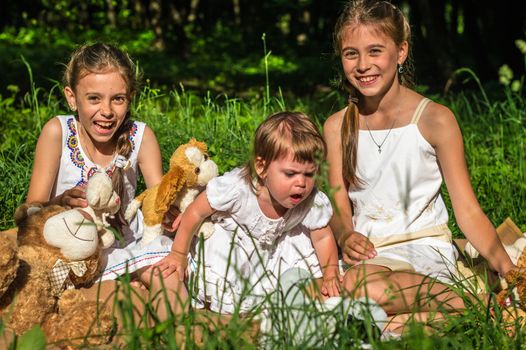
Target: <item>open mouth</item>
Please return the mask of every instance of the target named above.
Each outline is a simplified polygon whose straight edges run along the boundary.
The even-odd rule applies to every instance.
[[[375,76],[365,76],[357,78],[357,79],[361,85],[365,86],[373,84],[377,79],[378,77],[378,75],[373,75]]]
[[[107,121],[109,122],[103,121],[94,121],[93,123],[95,126],[95,128],[99,133],[106,134],[110,132],[114,129],[115,122],[113,122]]]
[[[292,202],[296,204],[300,202],[303,198],[303,195],[299,194],[294,194],[290,196]]]

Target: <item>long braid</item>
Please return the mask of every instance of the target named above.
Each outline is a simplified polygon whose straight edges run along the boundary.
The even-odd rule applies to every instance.
[[[128,114],[119,129],[115,136],[117,138],[116,147],[117,155],[121,155],[128,160],[133,149],[133,146],[130,140],[130,133],[134,124],[128,112]],[[125,170],[115,165],[112,176],[112,181],[113,187],[121,199],[122,203],[126,201],[122,200],[127,196],[126,189],[124,185]],[[125,207],[121,206],[120,210],[117,214],[117,223],[122,226],[128,224],[124,218]]]
[[[362,182],[358,177],[356,173],[357,163],[357,152],[359,128],[359,112],[356,103],[349,99],[349,104],[343,118],[341,130],[342,150],[342,169],[343,177],[349,184],[350,188],[359,188]]]

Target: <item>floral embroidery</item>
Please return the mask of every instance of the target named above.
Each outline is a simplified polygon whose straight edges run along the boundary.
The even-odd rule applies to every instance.
[[[130,130],[128,139],[129,139],[132,145],[132,152],[135,148],[135,144],[134,139],[137,133],[138,127],[136,123],[134,121],[133,125]]]
[[[100,167],[94,164],[94,166],[88,166],[80,150],[75,121],[75,117],[72,117],[67,120],[68,135],[67,140],[67,147],[69,150],[69,157],[75,166],[80,169],[80,180],[76,184],[76,186],[85,186],[88,180]],[[135,144],[134,139],[138,131],[137,123],[134,122],[129,134],[129,139],[132,144],[132,152],[135,148]],[[111,177],[113,173],[113,168],[109,166],[109,169],[106,169],[106,173]]]

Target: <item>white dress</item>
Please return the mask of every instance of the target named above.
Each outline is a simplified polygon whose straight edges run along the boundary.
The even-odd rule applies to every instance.
[[[349,196],[353,206],[353,220],[355,230],[369,237],[377,248],[378,258],[399,261],[408,264],[418,273],[431,276],[447,283],[456,272],[455,262],[458,254],[451,242],[451,233],[447,227],[448,213],[440,192],[443,180],[434,149],[420,133],[417,123],[429,100],[424,98],[417,108],[410,124],[403,127],[387,130],[359,130],[357,175],[364,183],[361,189],[349,191]],[[379,153],[376,143],[379,144],[386,138]],[[374,260],[364,262],[374,264],[378,262]],[[379,261],[378,265],[390,266]]]
[[[248,312],[261,302],[265,296],[275,288],[280,273],[292,267],[299,267],[311,272],[315,278],[323,277],[321,268],[310,238],[310,231],[326,227],[333,213],[330,202],[324,193],[314,189],[310,197],[296,207],[289,209],[282,218],[270,219],[263,214],[258,204],[256,196],[251,187],[242,177],[240,167],[225,174],[210,181],[206,189],[207,198],[212,208],[218,211],[212,216],[215,231],[212,236],[205,241],[203,246],[197,245],[194,257],[200,267],[196,274],[198,293],[197,298],[200,305],[206,304],[214,312],[232,313],[238,307],[241,312]]]
[[[121,233],[123,237],[123,242],[116,240],[113,246],[103,251],[103,263],[104,269],[101,276],[101,280],[107,280],[114,279],[128,271],[130,273],[142,267],[151,265],[163,258],[171,251],[172,240],[165,236],[160,236],[147,246],[143,248],[136,243],[142,237],[143,227],[143,216],[139,209],[137,215]],[[74,116],[57,116],[62,126],[62,151],[59,170],[51,195],[54,197],[73,187],[85,185],[91,175],[101,168],[90,160],[84,151],[77,133],[77,122]],[[137,181],[137,159],[143,135],[145,123],[135,121],[129,136],[133,146],[130,157],[131,167],[125,171],[124,182],[126,191],[124,196],[121,200],[121,205],[125,207],[135,196]],[[106,172],[111,176],[112,166],[107,167]]]

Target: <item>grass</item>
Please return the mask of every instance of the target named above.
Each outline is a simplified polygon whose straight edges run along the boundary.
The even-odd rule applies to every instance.
[[[248,99],[230,98],[226,95],[200,94],[185,90],[183,86],[167,92],[147,85],[135,101],[133,111],[134,118],[146,122],[154,131],[160,143],[165,167],[175,147],[193,137],[207,143],[212,157],[219,166],[221,173],[241,164],[248,158],[251,138],[257,125],[270,112],[284,109],[305,111],[321,125],[327,116],[344,106],[344,99],[336,93],[307,98],[283,97],[279,91],[274,95],[267,91],[263,97]],[[518,224],[522,231],[526,231],[526,213],[523,209],[526,199],[526,170],[524,165],[526,134],[526,100],[519,95],[505,89],[502,98],[491,99],[484,93],[461,93],[440,101],[451,108],[457,117],[464,135],[467,163],[471,174],[472,184],[483,209],[496,226],[509,216]],[[3,176],[0,182],[0,229],[12,228],[14,210],[26,197],[31,171],[34,148],[41,128],[50,117],[67,112],[57,87],[47,92],[32,85],[32,92],[21,99],[14,88],[10,96],[0,97],[0,168]],[[430,335],[421,324],[413,323],[401,341],[379,342],[373,338],[365,337],[376,349],[487,349],[491,348],[510,349],[521,348],[524,340],[521,332],[510,338],[502,328],[500,312],[490,318],[486,302],[475,300],[461,315],[448,315],[444,323],[427,325],[436,329]],[[179,328],[174,327],[172,320],[158,324],[152,328],[136,328],[131,321],[122,329],[129,349],[152,348],[178,348],[175,341],[178,330],[186,334],[185,346],[189,348],[197,347],[191,335],[192,326],[200,316],[192,311],[178,322]],[[292,348],[311,347],[314,343],[317,348],[359,348],[359,340],[365,336],[355,325],[338,320],[336,330],[313,343],[311,338],[294,341],[286,334],[288,327],[282,327],[275,339],[265,344],[267,348]],[[251,326],[251,322],[235,314],[229,322],[211,331],[204,330],[202,348],[256,348],[243,336]],[[11,348],[24,348],[23,344],[36,344],[43,334],[34,330],[11,344]],[[122,315],[130,315],[131,304],[123,302],[117,306]],[[450,225],[456,237],[463,236],[452,218]],[[449,198],[445,192],[446,203],[452,216]],[[462,294],[467,290],[459,282],[458,287]],[[315,312],[307,316],[313,319],[320,316]],[[322,180],[321,187],[327,190],[326,183]],[[139,192],[145,185],[140,184]]]

